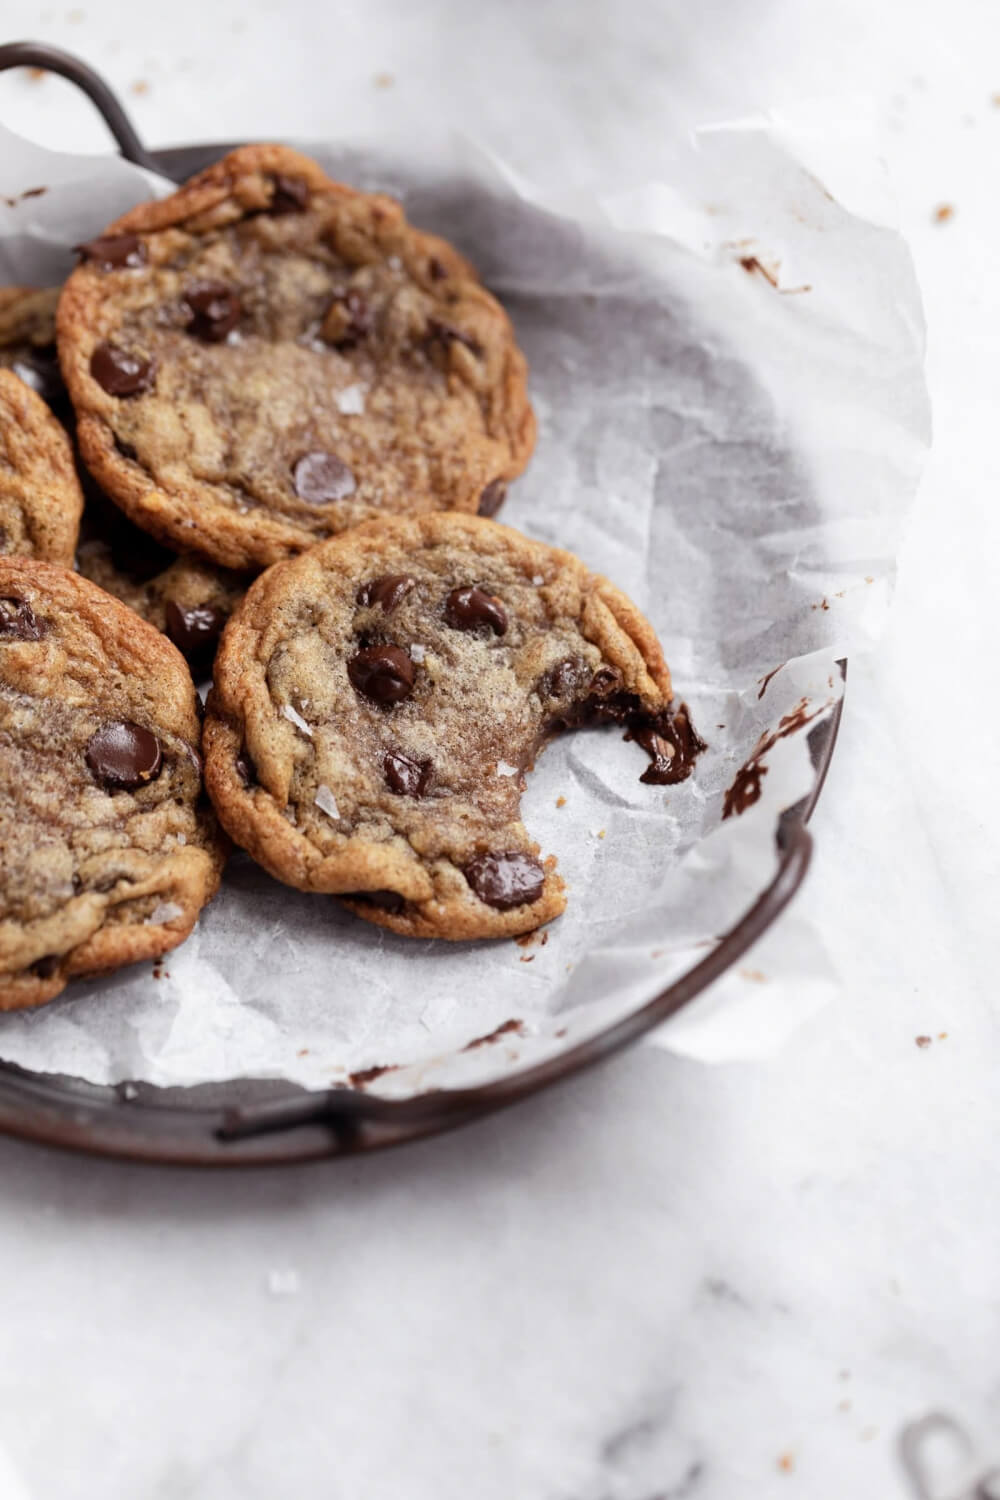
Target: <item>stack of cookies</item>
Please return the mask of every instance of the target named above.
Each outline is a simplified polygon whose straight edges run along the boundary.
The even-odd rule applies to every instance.
[[[523,934],[558,915],[566,905],[563,883],[519,819],[524,774],[552,735],[584,725],[619,723],[650,755],[644,782],[680,781],[701,745],[682,708],[674,708],[664,656],[649,624],[624,594],[569,555],[492,521],[536,438],[525,363],[506,313],[451,245],[408,224],[397,202],[332,182],[314,162],[281,146],[240,148],[163,201],[141,204],[79,250],[80,263],[60,292],[0,289],[0,1009],[35,1005],[56,995],[70,978],[157,956],[182,941],[219,885],[230,838],[281,882],[341,899],[359,916],[405,935],[467,939]],[[195,683],[213,678],[204,714]]]

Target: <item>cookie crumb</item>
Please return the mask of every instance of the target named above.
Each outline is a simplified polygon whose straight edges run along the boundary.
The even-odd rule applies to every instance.
[[[395,82],[394,74],[384,71],[375,74],[372,81],[375,88],[383,90],[387,89],[393,86]]]
[[[938,1033],[938,1040],[943,1040],[947,1039],[949,1034],[945,1031],[941,1031],[943,1032]]]
[[[930,1046],[932,1042],[932,1037],[925,1035],[918,1035],[915,1039],[915,1043],[918,1048],[924,1049]]]
[[[150,85],[147,80],[140,79],[132,83],[130,90],[133,95],[138,96],[142,96],[148,94],[150,90]]]
[[[790,1473],[794,1471],[795,1465],[794,1453],[787,1452],[780,1455],[777,1461],[777,1466],[780,1471],[786,1473]]]
[[[556,800],[555,806],[558,808],[563,808],[566,804],[566,800],[567,800],[564,796],[560,795]]]
[[[953,205],[945,203],[938,206],[933,213],[933,222],[940,224],[950,221],[955,216],[955,209]]]
[[[766,982],[766,975],[760,970],[748,968],[741,968],[738,972],[743,977],[755,983],[762,983]]]
[[[46,70],[39,67],[29,67],[25,71],[28,81],[35,83],[43,81],[46,75]]]
[[[307,1046],[298,1050],[296,1055],[301,1058],[309,1055],[310,1050]]]

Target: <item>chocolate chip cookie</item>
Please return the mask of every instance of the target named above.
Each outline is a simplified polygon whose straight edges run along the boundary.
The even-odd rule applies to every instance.
[[[0,1010],[32,1006],[56,996],[73,975],[103,971],[165,952],[187,937],[201,908],[218,887],[224,852],[211,811],[202,798],[197,699],[186,663],[163,636],[88,581],[49,563],[0,557]]]
[[[178,551],[193,551],[232,569],[260,568],[374,516],[447,510],[494,512],[508,480],[523,470],[534,444],[534,419],[526,394],[526,366],[506,314],[451,245],[410,227],[396,201],[336,184],[313,161],[284,147],[263,145],[238,149],[164,201],[139,205],[81,251],[83,259],[65,287],[58,313],[59,360],[76,410],[82,457],[105,490],[142,527]]]
[[[565,909],[564,889],[552,857],[543,860],[518,815],[525,774],[548,739],[565,729],[608,722],[627,724],[653,758],[643,780],[680,780],[698,746],[682,711],[672,715],[670,677],[652,628],[627,597],[568,553],[527,539],[509,528],[475,517],[437,514],[365,524],[261,575],[229,622],[220,646],[205,727],[206,783],[226,830],[278,879],[304,890],[347,895],[356,913],[405,935],[462,939],[517,934],[537,927]]]
[[[51,404],[56,405],[66,400],[56,354],[55,317],[60,288],[19,287],[0,287],[0,367],[11,368]]]
[[[77,553],[77,570],[167,635],[185,656],[195,671],[203,671],[210,665],[222,628],[243,594],[250,579],[192,555],[179,556],[160,546],[102,497],[93,494],[88,498]]]
[[[0,371],[0,554],[42,558],[68,566],[72,564],[83,500],[69,438],[40,396],[11,370],[3,367]]]

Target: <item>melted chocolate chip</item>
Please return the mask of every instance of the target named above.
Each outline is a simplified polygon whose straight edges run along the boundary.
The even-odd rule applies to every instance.
[[[283,174],[275,174],[273,178],[274,188],[269,210],[272,215],[280,216],[285,214],[303,212],[309,204],[309,187],[303,179]]]
[[[166,634],[184,655],[194,655],[214,645],[217,641],[227,618],[225,611],[211,604],[202,604],[184,608],[171,599],[166,602]]]
[[[188,332],[206,342],[222,342],[238,324],[242,310],[240,296],[223,282],[206,280],[193,283],[184,293],[184,300],[192,313],[186,325]]]
[[[651,757],[652,763],[640,777],[640,781],[649,784],[664,785],[680,783],[691,774],[696,759],[707,747],[692,725],[687,705],[682,703],[651,720],[636,712],[629,720],[630,728],[626,738],[635,740]]]
[[[427,326],[427,340],[432,343],[436,343],[446,348],[454,343],[459,343],[479,357],[484,353],[481,345],[473,336],[466,333],[454,325],[438,319],[431,319]]]
[[[118,269],[135,269],[146,265],[148,257],[146,244],[134,234],[103,236],[75,247],[83,261],[92,263],[100,270],[105,272]]]
[[[359,606],[365,607],[380,606],[385,613],[390,613],[412,589],[417,582],[412,576],[402,575],[385,575],[369,581],[358,590],[356,601]]]
[[[243,785],[249,787],[257,782],[256,768],[245,746],[235,758],[235,767],[237,774]]]
[[[54,350],[50,353],[39,350],[21,356],[13,362],[11,369],[25,384],[29,386],[51,406],[60,409],[66,404],[67,396]]]
[[[44,633],[44,624],[37,619],[31,606],[27,601],[16,596],[0,597],[0,640],[38,641]]]
[[[383,761],[383,766],[386,782],[391,791],[399,795],[405,795],[419,798],[424,796],[432,774],[433,766],[430,760],[417,761],[399,752],[386,752]]]
[[[162,752],[159,740],[148,730],[130,721],[116,721],[105,724],[91,737],[85,752],[87,763],[94,775],[109,788],[132,790],[156,778],[162,769]]]
[[[500,637],[506,633],[508,621],[506,612],[500,599],[476,587],[453,589],[446,598],[444,614],[446,622],[453,628],[465,631],[471,631],[486,626]]]
[[[537,690],[540,698],[544,701],[555,699],[560,700],[573,695],[579,691],[589,675],[587,664],[581,658],[566,658],[546,670],[539,680]]]
[[[373,327],[374,315],[369,302],[359,290],[351,288],[334,296],[326,312],[322,332],[327,342],[338,348],[353,347],[364,339]]]
[[[60,955],[50,954],[40,958],[30,965],[30,972],[36,977],[45,980],[54,976],[59,968]]]
[[[356,490],[356,481],[352,470],[337,456],[328,452],[312,452],[299,459],[294,468],[294,484],[296,493],[300,499],[311,505],[321,505],[341,500],[351,495]]]
[[[478,898],[486,904],[499,910],[505,910],[537,901],[543,893],[545,876],[541,862],[534,856],[518,852],[500,853],[486,853],[471,861],[464,869],[465,878]]]
[[[366,892],[351,892],[343,894],[343,899],[360,904],[374,907],[392,914],[398,914],[402,912],[405,906],[405,899],[397,892],[389,890],[377,890]]]
[[[387,645],[374,645],[362,649],[349,661],[347,669],[350,681],[357,690],[374,702],[387,705],[400,702],[411,695],[415,678],[414,664],[407,653],[398,647]]]
[[[128,397],[140,394],[150,389],[155,381],[155,364],[153,360],[128,352],[109,342],[102,342],[95,347],[90,363],[91,375],[108,394],[117,397]]]
[[[478,515],[488,518],[494,516],[498,511],[506,498],[507,486],[505,481],[498,478],[487,484],[481,493],[478,506]]]

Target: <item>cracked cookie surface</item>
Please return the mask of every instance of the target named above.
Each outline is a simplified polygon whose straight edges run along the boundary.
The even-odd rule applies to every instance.
[[[670,676],[652,628],[629,599],[571,555],[490,521],[466,516],[432,515],[366,524],[270,570],[253,584],[222,636],[205,726],[206,783],[226,830],[276,877],[303,890],[349,895],[356,913],[405,935],[459,939],[510,935],[534,929],[563,911],[566,897],[553,858],[542,859],[518,812],[525,774],[548,739],[565,728],[604,722],[639,724],[665,766],[671,759]],[[676,773],[643,778],[676,781],[684,772],[678,761]]]
[[[69,437],[41,397],[11,369],[0,368],[0,554],[40,558],[68,566],[72,565],[83,501]]]
[[[37,1005],[60,993],[69,978],[157,956],[182,941],[219,883],[225,848],[201,788],[198,703],[186,664],[168,640],[80,576],[48,563],[0,557],[0,1010]]]
[[[82,250],[83,261],[66,284],[57,313],[60,362],[75,407],[82,457],[105,490],[139,525],[179,551],[197,552],[231,569],[262,567],[374,516],[450,509],[491,513],[501,503],[505,483],[523,470],[534,444],[534,419],[526,394],[526,365],[506,314],[451,245],[409,226],[397,202],[332,182],[313,161],[279,145],[240,148],[162,202],[139,205]]]

